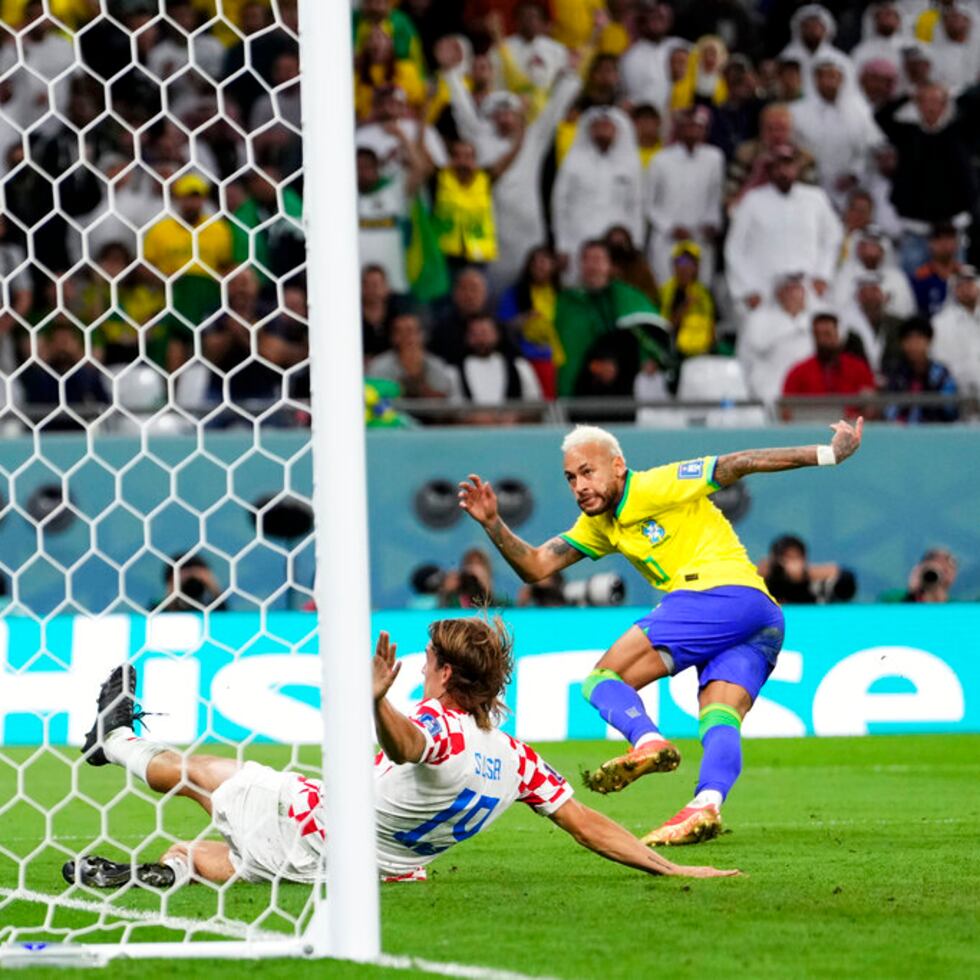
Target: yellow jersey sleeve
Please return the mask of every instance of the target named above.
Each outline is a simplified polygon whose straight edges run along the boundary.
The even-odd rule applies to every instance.
[[[720,488],[714,477],[717,456],[706,456],[695,459],[672,463],[648,470],[631,473],[630,484],[624,496],[625,507],[617,517],[625,523],[629,523],[632,515],[645,515],[667,507],[689,503],[702,498]]]
[[[589,517],[582,513],[571,528],[561,536],[566,542],[593,560],[597,560],[612,553],[616,550],[595,519]]]
[[[161,223],[157,223],[149,229],[145,235],[143,242],[143,255],[146,262],[163,272],[162,264],[163,262],[162,255],[163,249],[161,240],[164,234]]]

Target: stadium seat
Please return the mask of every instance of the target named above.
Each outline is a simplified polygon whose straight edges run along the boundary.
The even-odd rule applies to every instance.
[[[742,406],[726,405],[721,403],[747,400],[751,397],[741,365],[735,358],[712,355],[702,355],[685,360],[681,367],[677,399],[682,402],[695,401],[719,403],[717,408],[686,410],[687,424],[704,425],[711,427],[735,427],[764,425],[767,421],[765,409],[761,406]]]

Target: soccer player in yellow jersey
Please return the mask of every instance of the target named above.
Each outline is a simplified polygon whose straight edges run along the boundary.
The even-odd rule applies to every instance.
[[[740,725],[773,669],[783,641],[784,618],[728,521],[708,497],[712,492],[750,474],[840,463],[858,451],[864,420],[837,422],[830,445],[749,450],[688,460],[637,472],[628,468],[618,441],[611,433],[593,426],[578,426],[563,441],[564,475],[582,513],[568,531],[535,548],[514,534],[500,518],[493,488],[474,474],[459,485],[460,506],[479,522],[502,555],[526,583],[537,581],[586,557],[595,560],[618,550],[654,587],[667,593],[659,605],[633,625],[605,653],[583,685],[583,693],[606,721],[623,733],[633,748],[585,776],[588,787],[600,793],[616,792],[646,773],[676,769],[681,756],[648,716],[637,691],[656,680],[696,666],[699,678],[700,737],[704,751],[695,797],[673,817],[643,838],[649,846],[695,843],[712,838],[722,830],[720,807],[741,771]]]

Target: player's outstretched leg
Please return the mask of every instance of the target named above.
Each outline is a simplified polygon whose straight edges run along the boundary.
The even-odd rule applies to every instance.
[[[96,720],[87,735],[81,751],[86,761],[95,766],[114,764],[124,767],[155,791],[165,793],[176,788],[178,794],[195,800],[210,814],[211,810],[210,797],[212,792],[239,769],[237,760],[201,755],[182,755],[166,745],[135,735],[134,724],[146,715],[135,708],[136,670],[126,663],[112,671],[100,690]]]
[[[602,794],[619,791],[647,773],[671,771],[679,765],[680,755],[675,746],[665,739],[647,712],[636,690],[667,673],[659,654],[653,650],[645,633],[634,626],[614,644],[583,684],[583,696],[597,709],[604,720],[622,733],[632,746],[630,752],[609,760],[596,770],[583,772],[583,779],[587,788]]]
[[[100,690],[96,720],[87,735],[81,751],[87,763],[96,766],[115,764],[125,768],[156,792],[165,793],[175,790],[177,794],[195,800],[206,812],[211,813],[211,794],[240,767],[236,760],[200,755],[185,756],[162,744],[135,735],[134,724],[145,716],[135,707],[136,670],[126,663],[112,671]],[[91,854],[64,865],[62,872],[67,881],[97,887],[116,888],[133,879],[151,887],[164,888],[180,885],[191,879],[191,874],[215,882],[226,881],[234,872],[228,853],[228,844],[199,840],[190,844],[176,844],[156,863],[136,865],[116,862]]]
[[[133,865],[127,862],[117,862],[95,855],[87,855],[79,858],[77,862],[73,861],[66,862],[62,868],[63,879],[70,884],[79,884],[91,887],[112,889],[122,887],[134,879],[148,887],[157,888],[172,888],[178,879],[174,869],[161,863],[148,863]]]
[[[95,855],[87,855],[65,863],[62,868],[62,875],[69,884],[80,884],[92,887],[112,889],[121,887],[134,880],[150,888],[167,889],[184,884],[190,880],[192,872],[198,878],[217,883],[228,881],[236,874],[229,855],[230,849],[228,843],[213,841],[193,841],[173,844],[158,862],[137,864],[117,862]]]
[[[743,714],[733,705],[708,702],[700,710],[699,734],[704,750],[698,783],[694,798],[667,822],[644,837],[643,842],[650,846],[665,846],[699,843],[716,837],[722,831],[721,805],[740,774],[742,765],[740,729]]]

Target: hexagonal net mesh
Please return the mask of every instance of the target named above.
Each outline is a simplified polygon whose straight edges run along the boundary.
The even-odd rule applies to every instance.
[[[229,882],[159,890],[134,879],[108,890],[62,876],[62,865],[93,853],[130,866],[155,861],[176,841],[218,839],[205,811],[173,790],[162,798],[121,766],[88,766],[78,750],[95,719],[99,686],[116,664],[133,664],[151,740],[306,773],[318,773],[319,669],[314,642],[309,386],[295,0],[19,0],[4,4],[0,36],[0,432],[0,578],[5,606],[0,622],[0,945],[31,941],[120,942],[297,936],[311,910],[311,888],[277,880],[245,887]]]

